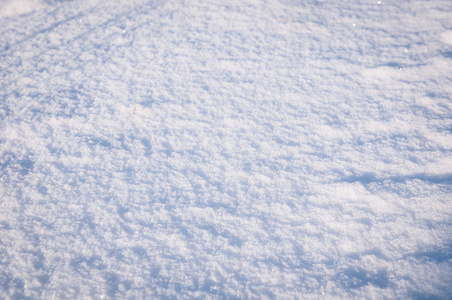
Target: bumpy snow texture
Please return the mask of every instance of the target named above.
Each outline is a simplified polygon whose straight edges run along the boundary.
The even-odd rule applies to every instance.
[[[109,298],[127,299],[162,298],[194,299],[393,298],[449,298],[452,288],[452,1],[343,1],[251,0],[247,1],[43,0],[8,1],[0,4],[0,298],[22,299]]]

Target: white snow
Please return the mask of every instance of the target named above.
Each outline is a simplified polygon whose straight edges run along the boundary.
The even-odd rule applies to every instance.
[[[0,298],[17,299],[108,299],[200,298],[277,299],[386,299],[448,299],[452,293],[452,28],[452,1],[335,1],[255,0],[237,1],[57,0],[35,1],[1,1],[0,16]]]
[[[37,10],[46,5],[46,2],[43,0],[0,0],[0,18],[9,17],[15,16],[28,13],[34,10]]]

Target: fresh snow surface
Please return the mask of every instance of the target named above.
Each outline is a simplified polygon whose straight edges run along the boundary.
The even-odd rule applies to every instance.
[[[95,299],[106,298],[129,299],[351,299],[451,299],[452,286],[452,0],[402,1],[251,0],[247,1],[44,0],[1,1],[0,12],[0,299]]]

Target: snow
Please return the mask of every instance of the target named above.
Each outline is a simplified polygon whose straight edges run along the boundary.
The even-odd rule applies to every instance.
[[[0,11],[0,298],[19,299],[111,298],[128,299],[177,298],[299,299],[451,298],[452,292],[452,67],[452,1],[269,1],[259,0],[233,1],[57,0],[1,1]]]
[[[41,0],[2,0],[0,3],[0,18],[16,16],[30,12],[34,10],[38,10],[41,6],[45,5],[45,2]]]

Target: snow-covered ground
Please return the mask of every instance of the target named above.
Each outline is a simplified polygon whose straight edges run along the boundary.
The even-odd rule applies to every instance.
[[[451,298],[452,286],[452,0],[417,1],[213,0],[190,1],[100,0],[2,0],[0,10],[0,298],[21,299],[107,298],[248,299],[350,298],[403,299]]]

